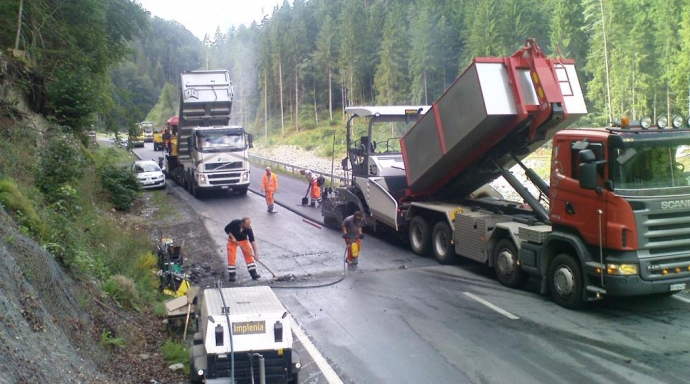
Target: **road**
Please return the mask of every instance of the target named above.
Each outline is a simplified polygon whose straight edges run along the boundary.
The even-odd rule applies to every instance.
[[[690,376],[690,299],[685,293],[670,297],[649,297],[598,301],[579,311],[566,310],[539,293],[538,284],[532,281],[522,291],[503,287],[484,266],[468,261],[449,266],[438,265],[434,260],[419,257],[398,245],[369,236],[363,240],[363,248],[358,271],[347,271],[343,265],[344,243],[338,232],[312,225],[310,221],[318,220],[317,210],[298,206],[307,184],[281,177],[277,203],[283,207],[278,214],[267,214],[263,197],[252,193],[245,197],[216,195],[196,200],[178,186],[171,187],[203,217],[208,230],[216,240],[219,256],[224,258],[224,225],[231,219],[247,215],[251,216],[263,262],[261,283],[271,285],[307,337],[298,347],[305,363],[300,383],[552,383],[556,382],[637,383],[687,383]],[[245,270],[238,268],[240,284],[253,284]],[[261,169],[252,171],[252,191],[256,186]],[[315,351],[307,352],[304,347],[313,343]],[[152,158],[147,152],[148,143],[141,157]],[[309,220],[295,213],[307,214]]]

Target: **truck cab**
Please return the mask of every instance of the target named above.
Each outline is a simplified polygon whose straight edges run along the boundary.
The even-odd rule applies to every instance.
[[[337,195],[326,199],[322,206],[322,213],[326,222],[332,226],[339,227],[343,219],[357,210],[374,215],[376,220],[369,220],[374,223],[379,220],[395,227],[400,219],[398,212],[398,198],[403,197],[406,186],[406,176],[399,138],[429,110],[429,106],[411,106],[365,106],[347,107],[345,112],[350,115],[347,125],[347,156],[342,160],[343,168],[351,172],[351,179],[347,181],[352,187],[339,190]],[[367,190],[366,194],[360,193]]]

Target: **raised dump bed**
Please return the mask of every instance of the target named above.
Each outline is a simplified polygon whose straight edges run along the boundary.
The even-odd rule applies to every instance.
[[[179,131],[178,138],[179,144],[178,155],[180,160],[188,160],[190,156],[187,140],[193,127],[228,126],[230,122],[233,97],[233,89],[228,70],[201,70],[199,71],[189,71],[181,73],[180,89],[181,93],[179,111]]]
[[[543,59],[553,67],[557,78],[557,84],[563,95],[563,104],[568,117],[549,127],[549,132],[532,140],[527,140],[530,121],[539,109],[539,101],[531,79],[529,67],[512,70],[506,66],[507,59],[487,58],[477,58],[432,106],[431,110],[422,117],[401,139],[408,185],[408,195],[427,195],[453,184],[454,191],[459,177],[463,179],[458,193],[468,193],[499,176],[499,173],[481,172],[475,167],[481,163],[486,165],[488,154],[502,144],[509,150],[524,155],[552,137],[559,130],[565,128],[587,112],[576,70],[572,61],[560,62],[554,64],[555,60]],[[512,160],[509,156],[505,156],[497,162],[504,165]],[[525,134],[518,140],[514,133],[522,130]],[[517,87],[512,87],[511,77],[516,79]],[[496,160],[501,157],[494,154],[492,158]],[[522,111],[528,111],[530,115],[524,115]],[[505,143],[508,138],[514,142]]]
[[[180,116],[180,126],[229,126],[233,96],[233,90],[228,71],[224,70],[206,70],[204,71],[190,71],[182,73],[180,87],[181,93]]]

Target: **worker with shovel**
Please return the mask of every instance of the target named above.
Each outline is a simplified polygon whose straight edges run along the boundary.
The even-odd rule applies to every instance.
[[[309,204],[311,207],[315,207],[317,202],[320,206],[322,200],[321,195],[321,187],[320,183],[319,178],[313,171],[306,169],[300,170],[300,174],[304,175],[308,182],[309,186],[305,195],[305,199],[303,199],[303,205],[307,205],[307,201],[310,200]],[[309,200],[306,199],[307,195],[309,195]]]
[[[225,228],[225,231],[228,235],[227,250],[228,272],[228,281],[232,282],[236,282],[236,255],[238,244],[241,250],[250,275],[253,280],[257,280],[261,277],[257,272],[254,258],[258,259],[258,252],[256,246],[255,239],[251,225],[250,217],[244,217],[244,218],[231,221]]]
[[[347,248],[347,256],[346,261],[349,266],[354,266],[358,264],[358,258],[360,246],[360,239],[364,238],[362,231],[364,221],[362,212],[357,211],[352,215],[343,220],[342,225],[343,238],[344,238]]]

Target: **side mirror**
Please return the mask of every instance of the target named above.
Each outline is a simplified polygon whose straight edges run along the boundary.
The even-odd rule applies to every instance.
[[[588,149],[580,151],[578,154],[580,162],[579,169],[579,185],[581,189],[593,190],[601,194],[601,188],[597,184],[597,169],[598,163],[592,150]]]
[[[597,184],[596,180],[597,170],[597,164],[593,163],[585,163],[579,165],[579,184],[580,188],[590,190],[594,190],[600,193],[600,188]]]
[[[253,134],[247,134],[248,148],[253,148]]]

